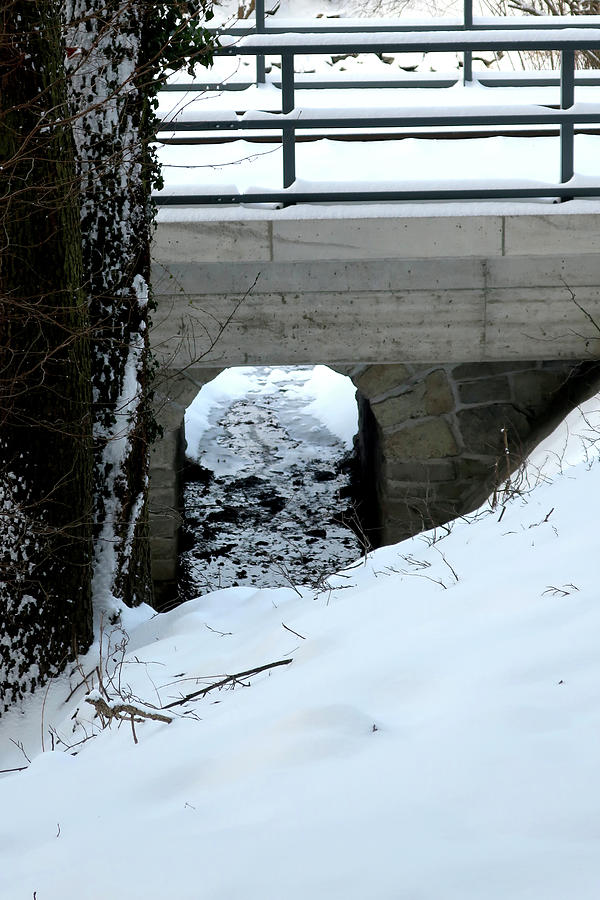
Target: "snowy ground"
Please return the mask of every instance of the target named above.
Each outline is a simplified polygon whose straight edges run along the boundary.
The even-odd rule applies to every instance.
[[[328,591],[228,589],[205,596],[158,617],[149,609],[122,611],[121,626],[105,623],[100,663],[98,646],[80,663],[90,688],[99,682],[90,672],[99,662],[109,697],[164,707],[229,675],[280,661],[293,660],[166,710],[174,721],[137,723],[135,745],[129,722],[102,731],[81,687],[68,697],[81,677],[66,675],[0,721],[0,768],[30,766],[0,779],[0,898],[103,900],[107,897],[192,900],[307,900],[482,900],[596,900],[600,886],[598,742],[600,738],[599,571],[594,499],[600,489],[597,399],[586,417],[565,426],[529,469],[536,474],[543,457],[555,473],[528,495],[455,526],[448,535],[430,533],[379,551],[331,579]]]
[[[331,579],[327,590],[234,588],[211,593],[158,617],[147,607],[104,617],[102,636],[81,664],[0,720],[0,770],[27,767],[0,775],[0,900],[131,900],[276,900],[596,900],[600,890],[600,784],[598,761],[600,730],[600,608],[595,499],[600,491],[597,438],[599,400],[590,402],[585,419],[574,415],[530,465],[531,479],[546,471],[535,491],[439,533],[430,533],[379,551]],[[174,717],[170,724],[149,720],[135,724],[136,744],[129,721],[104,729],[84,695],[99,684],[98,669],[111,704],[127,701],[151,713],[237,673],[238,679],[162,712]],[[279,661],[284,664],[249,675],[238,674]]]
[[[189,547],[183,555],[185,576],[181,589],[186,599],[216,588],[235,586],[273,587],[288,586],[296,582],[313,584],[355,559],[362,549],[349,524],[352,517],[349,453],[357,426],[355,387],[349,379],[323,366],[311,367],[270,367],[226,369],[212,382],[204,386],[186,413],[188,467],[185,497],[186,538]],[[341,413],[354,410],[344,421]]]

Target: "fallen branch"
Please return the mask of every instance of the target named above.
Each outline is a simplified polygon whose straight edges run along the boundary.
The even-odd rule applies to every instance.
[[[230,683],[237,682],[243,678],[248,677],[273,668],[290,664],[294,660],[290,659],[286,659],[227,676],[219,681],[197,691],[189,694],[162,707],[163,710],[170,709],[176,706],[184,704],[190,700],[204,695],[213,690],[217,690]]]
[[[100,717],[109,723],[114,718],[120,721],[126,718],[130,720],[134,741],[137,744],[138,743],[135,731],[135,720],[150,719],[167,723],[172,723],[172,718],[147,710],[141,708],[129,703],[109,703],[100,695],[98,691],[92,691],[90,695],[85,698],[85,701],[93,706]]]

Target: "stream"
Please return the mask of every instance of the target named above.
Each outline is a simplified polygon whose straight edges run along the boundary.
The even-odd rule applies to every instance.
[[[319,586],[324,579],[362,555],[361,544],[349,525],[353,518],[352,455],[343,441],[307,410],[311,397],[306,393],[314,370],[310,367],[262,367],[249,370],[246,394],[213,399],[206,410],[203,431],[198,447],[186,464],[184,504],[184,550],[182,554],[182,599],[230,586],[278,587],[296,585]]]

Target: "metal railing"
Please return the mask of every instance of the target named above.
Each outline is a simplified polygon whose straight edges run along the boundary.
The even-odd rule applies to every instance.
[[[576,126],[600,126],[600,103],[575,105],[575,88],[578,83],[600,85],[600,76],[576,76],[575,55],[578,50],[600,50],[600,17],[578,17],[567,20],[535,22],[535,28],[508,17],[473,25],[471,0],[465,0],[463,23],[459,27],[399,25],[352,27],[345,26],[266,28],[264,16],[264,0],[257,0],[255,28],[229,29],[226,43],[217,50],[219,56],[255,56],[258,82],[265,81],[265,56],[281,57],[281,112],[239,115],[235,113],[176,120],[164,126],[169,132],[244,134],[276,131],[281,135],[283,163],[282,190],[248,193],[196,194],[157,196],[158,205],[325,202],[498,199],[555,197],[561,199],[600,196],[600,182],[582,187],[568,184],[574,175],[574,138]],[[413,189],[399,185],[397,190],[330,190],[300,191],[293,188],[296,177],[296,132],[338,131],[351,129],[363,134],[366,129],[453,129],[476,126],[487,128],[537,127],[542,135],[551,124],[560,128],[560,184],[547,185],[486,187],[455,189]],[[411,108],[376,111],[346,109],[335,114],[299,109],[295,105],[295,56],[358,53],[458,52],[463,54],[463,81],[473,81],[472,59],[473,51],[554,51],[560,54],[560,71],[540,83],[560,87],[557,107],[543,105],[515,106],[513,112],[474,107],[472,112],[428,109],[425,101],[420,112]],[[537,78],[523,79],[516,76],[490,78],[488,86],[517,86],[540,82]],[[180,83],[172,89],[189,90],[192,86]],[[369,82],[369,86],[390,86],[389,82]],[[422,86],[416,79],[409,79],[405,85]],[[363,82],[354,83],[355,88],[365,86]]]

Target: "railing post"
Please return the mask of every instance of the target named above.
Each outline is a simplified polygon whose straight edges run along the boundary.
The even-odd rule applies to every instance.
[[[265,32],[265,0],[255,0],[255,29],[257,34],[261,34]],[[265,69],[265,55],[257,55],[256,60],[256,80],[257,84],[264,84],[266,80]]]
[[[560,109],[569,109],[574,105],[575,82],[575,50],[561,50],[560,98]],[[567,182],[574,176],[574,125],[570,123],[562,123],[560,127],[560,157],[561,183]]]
[[[471,83],[473,79],[472,60],[472,50],[466,50],[463,54],[463,84]],[[465,30],[470,30],[473,26],[473,9],[472,0],[464,0],[463,11],[463,21]]]
[[[291,187],[296,178],[295,167],[295,123],[291,123],[282,125],[283,171],[283,188]],[[290,52],[282,53],[282,81],[281,85],[282,113],[289,113],[294,111],[294,54]]]

